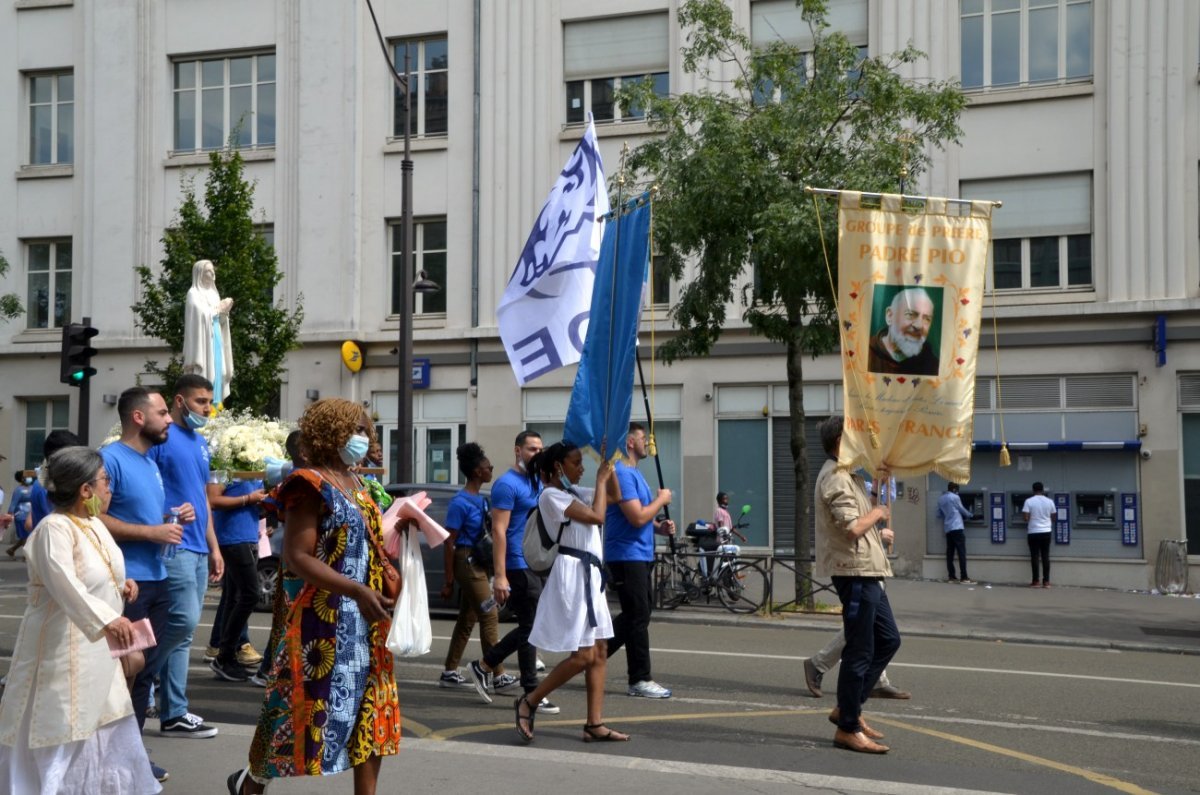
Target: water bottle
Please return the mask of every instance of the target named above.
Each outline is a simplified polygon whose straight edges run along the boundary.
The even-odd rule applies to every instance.
[[[168,561],[172,559],[176,556],[177,544],[161,544],[158,558],[163,561]],[[169,523],[174,524],[179,524],[180,514],[178,508],[171,508],[169,514]]]
[[[480,610],[484,613],[489,613],[497,607],[497,601],[494,596],[489,596],[485,601],[480,604]]]

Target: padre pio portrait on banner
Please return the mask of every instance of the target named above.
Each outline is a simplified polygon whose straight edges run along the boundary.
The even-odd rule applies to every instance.
[[[940,332],[942,288],[893,285],[878,285],[874,292],[872,312],[871,337],[869,345],[868,370],[874,373],[925,376],[936,376],[939,371]]]

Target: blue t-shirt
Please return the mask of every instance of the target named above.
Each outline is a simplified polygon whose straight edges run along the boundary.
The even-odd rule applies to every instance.
[[[190,503],[195,509],[194,521],[183,526],[183,536],[180,548],[200,554],[209,554],[206,536],[209,518],[206,488],[209,476],[209,451],[207,441],[198,433],[174,423],[170,427],[166,442],[152,447],[149,454],[158,465],[161,472],[168,508]]]
[[[39,481],[35,481],[31,489],[31,506],[32,526],[36,528],[40,521],[53,512],[54,508],[49,499],[48,494]],[[23,528],[18,530],[18,536],[23,532]]]
[[[445,528],[456,532],[455,547],[473,547],[477,542],[482,532],[485,511],[488,510],[486,497],[476,494],[472,494],[464,489],[455,494],[448,505]]]
[[[110,481],[112,497],[107,514],[127,523],[143,525],[158,525],[164,523],[165,501],[163,484],[158,466],[148,454],[144,455],[119,440],[100,449]],[[138,581],[160,581],[166,578],[165,566],[158,556],[161,545],[150,541],[118,541],[125,559],[126,577]]]
[[[604,561],[622,562],[627,561],[654,561],[654,539],[653,520],[640,527],[634,527],[626,518],[619,504],[609,504],[606,510],[604,534]],[[653,501],[649,485],[638,469],[618,461],[614,470],[614,475],[620,488],[621,501],[637,498],[644,507]]]
[[[25,519],[29,515],[31,508],[31,496],[30,487],[22,484],[17,486],[12,495],[10,504],[9,511],[14,517],[14,521],[18,529],[18,533],[23,533]]]
[[[223,546],[241,543],[257,543],[259,536],[259,506],[252,504],[229,509],[213,509],[214,529],[218,544]],[[241,497],[263,488],[262,480],[235,480],[228,483],[222,494],[227,497]]]
[[[507,570],[522,570],[528,568],[523,555],[523,540],[525,525],[529,513],[537,504],[540,488],[532,484],[527,476],[514,469],[509,469],[496,481],[491,490],[491,508],[505,510],[512,512],[506,534],[506,547],[505,564]]]

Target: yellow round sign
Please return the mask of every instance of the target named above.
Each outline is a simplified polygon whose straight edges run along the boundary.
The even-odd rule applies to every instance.
[[[355,373],[359,372],[362,368],[364,363],[364,356],[358,344],[353,341],[345,341],[341,347],[341,356],[344,364],[350,372]]]

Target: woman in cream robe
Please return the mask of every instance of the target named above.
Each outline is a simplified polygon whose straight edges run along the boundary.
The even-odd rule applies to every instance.
[[[230,384],[234,371],[228,315],[232,305],[232,299],[222,299],[216,289],[214,264],[208,260],[199,260],[193,266],[193,283],[186,296],[183,350],[183,368],[185,373],[196,373],[204,376],[214,384],[214,402],[222,404],[230,393]]]
[[[53,454],[44,470],[44,483],[57,510],[37,525],[25,546],[29,573],[28,602],[18,633],[4,697],[0,702],[0,791],[16,793],[102,793],[106,795],[161,792],[161,787],[153,778],[120,662],[110,655],[108,639],[128,647],[133,636],[130,622],[122,614],[125,598],[136,598],[136,584],[125,579],[122,553],[97,515],[107,508],[111,495],[100,455],[85,447],[70,447]]]

